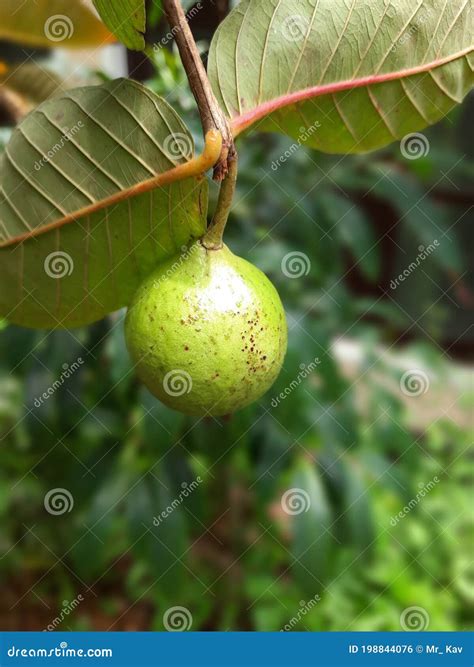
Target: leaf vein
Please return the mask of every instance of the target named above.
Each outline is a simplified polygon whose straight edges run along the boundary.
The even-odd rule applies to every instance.
[[[33,180],[30,180],[30,176],[28,174],[26,175],[13,159],[10,154],[8,146],[5,149],[4,153],[12,166],[22,177],[26,183],[40,194],[42,198],[47,201],[63,215],[67,215],[67,211],[64,209],[47,195]]]
[[[400,79],[400,83],[402,87],[404,93],[408,100],[422,119],[422,120],[428,124],[430,123],[429,119],[426,116],[422,107],[417,104],[419,103],[415,101],[416,99],[412,94],[407,85],[404,79]]]
[[[316,0],[316,2],[306,36],[297,62],[292,76],[289,84],[287,92],[291,90],[305,52],[313,27],[317,11],[319,7],[320,0]]]
[[[374,95],[370,87],[367,87],[368,96],[371,101],[374,108],[381,120],[389,132],[392,137],[396,140],[398,139],[396,132],[394,132],[389,123],[385,115],[380,108]]]
[[[239,58],[238,59],[239,44],[241,36],[243,31],[243,27],[250,7],[253,0],[249,0],[248,4],[243,15],[242,21],[240,25],[236,40],[235,53],[235,68],[236,84],[237,98],[239,114],[242,112],[240,90],[240,80],[238,64]]]
[[[119,146],[136,161],[144,167],[150,174],[154,175],[155,171],[151,166],[133,151],[102,123],[78,102],[75,98],[70,95],[65,96],[72,101],[93,123],[99,127]]]
[[[328,62],[321,75],[318,85],[320,85],[324,79],[330,67],[333,62],[339,47],[342,40],[345,35],[347,27],[349,23],[355,8],[356,0],[352,0],[352,2],[344,25],[335,47],[329,58]]]
[[[48,158],[46,165],[43,166],[47,168],[50,166],[55,170],[69,183],[76,189],[80,192],[92,203],[96,203],[97,200],[86,190],[81,187],[77,182],[72,179],[70,175],[63,171],[59,166],[55,164],[52,158]],[[21,134],[28,143],[44,158],[44,153],[32,139],[26,134],[22,125],[18,125],[18,129]]]
[[[386,53],[379,64],[376,68],[375,73],[379,74],[382,68],[393,49],[394,45],[396,45],[404,34],[418,12],[423,5],[424,0],[420,0],[420,2],[413,13],[407,21]]]
[[[463,4],[458,13],[455,17],[451,25],[448,29],[440,46],[436,55],[436,58],[439,58],[445,43],[448,37],[452,31],[466,7],[471,0],[465,0],[464,5]]]
[[[104,175],[119,189],[123,189],[127,186],[123,184],[112,175],[96,160],[78,143],[75,140],[74,136],[70,135],[68,141],[68,143],[72,144],[85,158],[89,160],[94,167]],[[64,135],[64,129],[62,128],[47,115],[43,109],[39,108],[35,112],[40,113],[45,117],[48,122],[60,132]]]
[[[281,4],[282,0],[278,0],[273,10],[265,37],[264,49],[263,51],[262,58],[259,75],[259,90],[258,99],[257,103],[260,104],[263,92],[263,86],[264,70],[266,62],[269,41],[272,28],[276,15]]]
[[[334,106],[342,121],[347,130],[357,144],[360,141],[352,127],[350,125],[338,103],[337,98],[334,93],[331,97],[333,101]]]

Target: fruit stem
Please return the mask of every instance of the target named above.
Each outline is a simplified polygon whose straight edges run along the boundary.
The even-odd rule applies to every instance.
[[[227,223],[235,192],[238,170],[238,160],[236,152],[228,161],[228,174],[221,184],[216,210],[210,225],[206,233],[201,242],[203,246],[209,250],[217,250],[222,248],[224,231]]]
[[[223,140],[221,154],[214,167],[214,180],[223,181],[227,174],[229,167],[229,163],[235,151],[233,137],[228,121],[217,100],[212,89],[208,76],[182,6],[180,0],[163,0],[163,7],[169,23],[171,27],[190,86],[197,103],[201,119],[204,135],[213,130],[217,130],[221,133]]]

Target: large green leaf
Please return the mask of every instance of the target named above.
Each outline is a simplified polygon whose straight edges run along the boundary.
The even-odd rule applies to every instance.
[[[297,463],[293,481],[292,497],[295,504],[292,519],[293,534],[292,549],[294,560],[292,564],[292,570],[295,578],[308,595],[314,595],[321,592],[327,573],[333,537],[330,531],[332,524],[332,517],[331,510],[324,485],[318,471],[312,462],[301,458]]]
[[[341,483],[342,481],[340,492],[342,497],[341,510],[341,528],[347,541],[351,540],[356,547],[364,553],[370,549],[374,542],[375,529],[369,492],[370,488],[359,462],[346,457],[340,457]]]
[[[144,35],[146,28],[146,15],[145,0],[93,0],[94,4],[102,19],[109,28],[127,48],[140,51],[145,48],[145,42]]]
[[[83,48],[103,45],[115,41],[114,37],[97,17],[93,9],[80,0],[13,0],[0,0],[0,39],[5,39],[33,46],[43,46],[69,48]]]
[[[208,184],[195,176],[172,182],[189,174],[189,166],[201,159],[191,160],[194,148],[192,138],[180,118],[166,102],[138,84],[126,79],[102,85],[75,89],[42,104],[18,126],[4,152],[0,168],[0,315],[14,323],[35,327],[71,327],[93,322],[108,313],[128,304],[141,279],[162,259],[180,251],[181,246],[205,232]]]
[[[470,21],[472,7],[470,0],[305,0],[242,0],[221,25],[214,36],[209,59],[209,76],[218,99],[230,118],[236,135],[256,123],[260,130],[286,133],[305,145],[332,153],[362,152],[376,149],[439,120],[456,104],[461,102],[473,84],[472,25]]]
[[[130,542],[133,546],[133,552],[153,565],[153,577],[160,580],[160,590],[170,595],[179,593],[183,586],[189,585],[188,576],[184,563],[181,559],[186,553],[187,531],[184,508],[180,505],[176,507],[163,519],[159,516],[179,497],[179,490],[175,496],[171,488],[170,481],[164,470],[155,468],[149,476],[138,479],[124,500]]]

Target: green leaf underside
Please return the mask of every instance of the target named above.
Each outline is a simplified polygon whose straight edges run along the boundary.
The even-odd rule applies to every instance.
[[[471,0],[336,0],[242,0],[221,25],[214,36],[209,59],[209,74],[216,96],[232,122],[236,135],[254,123],[257,130],[281,132],[297,139],[301,144],[330,153],[358,153],[379,148],[442,119],[451,108],[462,101],[473,85],[472,31],[469,20]]]
[[[140,282],[160,261],[180,251],[181,247],[203,234],[206,226],[207,183],[196,178],[187,178],[100,209],[102,200],[189,161],[194,150],[192,138],[183,122],[167,103],[139,84],[128,80],[119,80],[102,85],[76,89],[46,102],[26,117],[14,132],[2,158],[0,169],[0,316],[23,326],[51,328],[79,326],[90,323],[128,304]],[[83,210],[97,204],[97,208],[84,215]],[[49,152],[49,162],[43,159]]]
[[[95,6],[105,24],[126,47],[130,49],[140,51],[145,48],[145,42],[144,35],[146,28],[146,12],[144,0],[93,0]]]

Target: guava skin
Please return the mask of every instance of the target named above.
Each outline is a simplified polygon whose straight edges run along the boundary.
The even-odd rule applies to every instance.
[[[140,286],[128,311],[125,328],[127,346],[139,377],[151,392],[166,405],[185,414],[221,416],[235,412],[257,400],[272,386],[280,371],[287,348],[287,327],[284,309],[276,289],[260,270],[245,260],[236,256],[225,246],[218,250],[208,250],[198,241],[181,254],[164,262]]]

